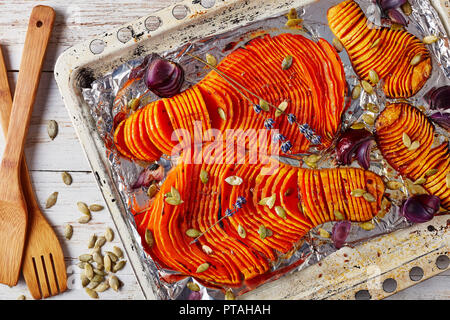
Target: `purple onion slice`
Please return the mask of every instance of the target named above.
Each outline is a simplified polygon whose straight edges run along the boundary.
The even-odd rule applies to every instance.
[[[433,219],[434,215],[439,211],[440,207],[440,198],[436,196],[432,195],[428,195],[415,195],[408,198],[403,204],[401,208],[401,212],[404,217],[410,222],[415,223],[422,223],[427,222]]]

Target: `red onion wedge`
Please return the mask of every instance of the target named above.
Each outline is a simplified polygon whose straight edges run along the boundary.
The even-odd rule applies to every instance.
[[[161,181],[164,177],[164,169],[163,167],[156,164],[152,164],[147,168],[142,171],[139,175],[137,181],[132,185],[132,189],[137,189],[142,187],[146,187],[145,188],[150,186],[152,182],[157,181],[157,182]]]
[[[380,6],[383,10],[395,9],[400,7],[408,1],[406,0],[378,0],[378,2]]]
[[[401,208],[401,212],[404,217],[410,222],[415,223],[422,223],[427,222],[433,219],[434,215],[439,211],[440,207],[440,198],[436,196],[430,195],[414,195],[407,199],[403,204]]]
[[[444,87],[434,88],[427,93],[425,97],[425,99],[430,106],[433,110],[439,110],[444,111],[450,109],[450,86],[442,86]]]
[[[370,155],[372,144],[373,137],[371,133],[364,129],[347,129],[341,136],[337,145],[337,158],[339,163],[343,165],[350,165],[353,160],[354,155],[356,154],[356,158],[361,167],[367,170],[370,166]]]
[[[331,238],[335,247],[339,249],[343,247],[351,229],[351,223],[348,221],[341,221],[336,223],[335,223],[332,229],[332,234]]]

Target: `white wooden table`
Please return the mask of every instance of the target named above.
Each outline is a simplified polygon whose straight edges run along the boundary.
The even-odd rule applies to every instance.
[[[79,42],[165,7],[174,4],[177,0],[50,0],[46,1],[24,0],[0,0],[0,43],[3,47],[12,88],[16,80],[29,16],[33,6],[39,4],[52,6],[57,14],[55,25],[43,72],[26,144],[26,154],[38,200],[43,206],[48,196],[55,191],[59,192],[57,204],[44,212],[58,236],[63,247],[67,269],[70,289],[66,292],[50,299],[90,299],[81,287],[77,256],[87,252],[87,240],[92,233],[103,234],[107,226],[115,230],[114,225],[106,209],[93,215],[92,221],[84,226],[76,222],[80,215],[76,206],[76,201],[104,204],[94,177],[87,162],[60,96],[53,75],[53,67],[59,54],[69,47]],[[391,297],[390,299],[450,299],[450,272],[446,272]],[[110,290],[100,294],[101,299],[144,299],[131,267],[128,263],[118,274],[124,284],[119,293]],[[12,288],[0,284],[0,299],[15,299],[22,294],[31,299],[24,281],[21,277],[19,284]],[[55,140],[51,141],[46,132],[47,122],[53,119],[59,123],[59,133]],[[63,238],[63,230],[66,223],[73,224],[74,234],[70,241]],[[61,180],[61,171],[69,171],[73,178],[73,184],[67,187]],[[121,245],[117,235],[113,243],[106,246]],[[0,153],[3,152],[4,140],[2,135],[0,141]]]

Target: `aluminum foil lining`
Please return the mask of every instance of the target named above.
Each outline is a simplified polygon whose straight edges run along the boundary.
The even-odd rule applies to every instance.
[[[137,206],[144,209],[149,206],[149,199],[144,188],[134,189],[132,187],[139,175],[150,164],[131,161],[119,156],[113,144],[113,120],[123,104],[127,104],[132,99],[139,98],[142,106],[159,98],[148,91],[143,82],[139,82],[132,86],[126,95],[115,101],[117,93],[127,81],[131,70],[142,62],[144,56],[128,62],[93,82],[90,88],[83,88],[83,97],[90,107],[100,136],[104,139],[111,173],[127,212],[123,217],[129,220],[131,226],[135,226],[133,215],[130,210]],[[274,35],[287,32],[300,33],[313,40],[319,37],[324,38],[331,43],[334,37],[328,26],[326,15],[328,8],[342,1],[320,1],[305,7],[296,8],[299,16],[304,22],[302,30],[287,30],[284,26],[286,19],[284,15],[276,16],[239,27],[229,32],[194,42],[168,52],[155,52],[161,56],[179,63],[185,70],[186,79],[183,89],[190,87],[203,78],[210,71],[191,57],[183,54],[187,49],[193,54],[202,57],[207,53],[214,55],[219,61],[234,50],[229,48],[231,43],[235,44],[234,48],[243,45],[254,36],[262,32]],[[432,88],[450,84],[450,47],[447,35],[437,13],[428,0],[410,0],[414,12],[408,18],[409,22],[407,30],[419,38],[429,35],[439,35],[441,39],[428,47],[432,53],[433,65],[433,74],[423,89],[409,101],[412,105],[421,106],[426,115],[431,113],[423,97]],[[156,296],[161,299],[224,299],[223,291],[200,286],[200,292],[193,292],[186,288],[186,283],[196,279],[186,278],[174,283],[168,283],[161,279],[161,275],[178,274],[174,271],[160,269],[140,246],[139,249],[142,266],[154,280],[158,289]],[[374,219],[375,229],[369,231],[363,230],[357,223],[353,224],[346,245],[354,246],[373,238],[410,225],[399,213],[399,205],[411,191],[406,187],[399,191],[391,192],[392,207],[384,217]],[[313,265],[336,250],[330,239],[318,237],[318,227],[308,233],[297,246],[298,250],[288,259],[282,259],[274,264],[273,270],[304,260],[301,264],[289,272],[298,272],[304,268]],[[363,92],[359,100],[353,102],[343,118],[345,128],[360,120],[367,102],[374,103],[382,110],[388,103],[395,102],[385,98],[380,82],[375,94],[369,95]],[[374,150],[371,155],[372,160],[370,170],[390,180],[394,179],[406,183],[385,161],[378,150]],[[388,26],[388,22],[382,17],[380,8],[372,1],[358,1],[370,21],[376,24]],[[347,81],[351,89],[358,81],[345,50],[340,56],[344,64]],[[158,162],[164,169],[166,176],[175,160],[164,156]],[[319,163],[319,168],[335,167],[332,152]],[[437,142],[448,141],[449,133],[436,126],[439,137]],[[281,161],[294,166],[301,166],[300,162],[282,158]],[[333,222],[318,226],[331,233]],[[139,235],[134,227],[128,231],[141,243]],[[244,287],[234,290],[236,294],[248,290]]]

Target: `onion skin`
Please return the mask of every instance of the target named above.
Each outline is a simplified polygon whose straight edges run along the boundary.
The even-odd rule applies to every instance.
[[[442,86],[444,87],[434,88],[427,93],[425,97],[425,99],[430,106],[433,110],[442,110],[442,111],[450,109],[450,86]]]
[[[372,147],[372,140],[369,140],[364,142],[360,145],[356,151],[356,157],[358,162],[360,166],[366,170],[368,170],[370,166],[370,154]]]
[[[430,195],[414,195],[406,200],[403,204],[401,208],[401,212],[404,217],[410,222],[415,223],[422,223],[427,222],[433,219],[434,215],[439,211],[440,207],[440,198],[436,196]]]
[[[445,130],[450,131],[450,113],[445,113],[437,112],[435,113],[429,117],[430,119],[431,120],[439,125],[445,129]]]
[[[378,0],[378,2],[380,6],[383,10],[395,9],[400,7],[408,1],[406,0]]]
[[[158,166],[155,170],[151,170],[151,165],[150,167],[145,169],[140,173],[138,178],[134,184],[132,185],[132,189],[137,189],[143,187],[149,187],[152,183],[156,181],[157,182],[161,181],[164,177],[164,170],[162,166]]]
[[[337,150],[337,158],[339,163],[343,165],[350,165],[353,160],[354,153],[358,153],[357,154],[358,163],[363,167],[368,169],[370,166],[368,155],[370,154],[371,141],[373,138],[370,132],[364,129],[349,129],[343,133],[340,138],[336,148]]]
[[[401,12],[396,9],[389,9],[387,12],[387,14],[391,21],[398,24],[405,26],[407,25],[407,21]]]
[[[339,249],[343,247],[351,229],[351,223],[348,221],[341,221],[334,224],[332,231],[332,238],[331,236],[334,246],[338,249]]]

